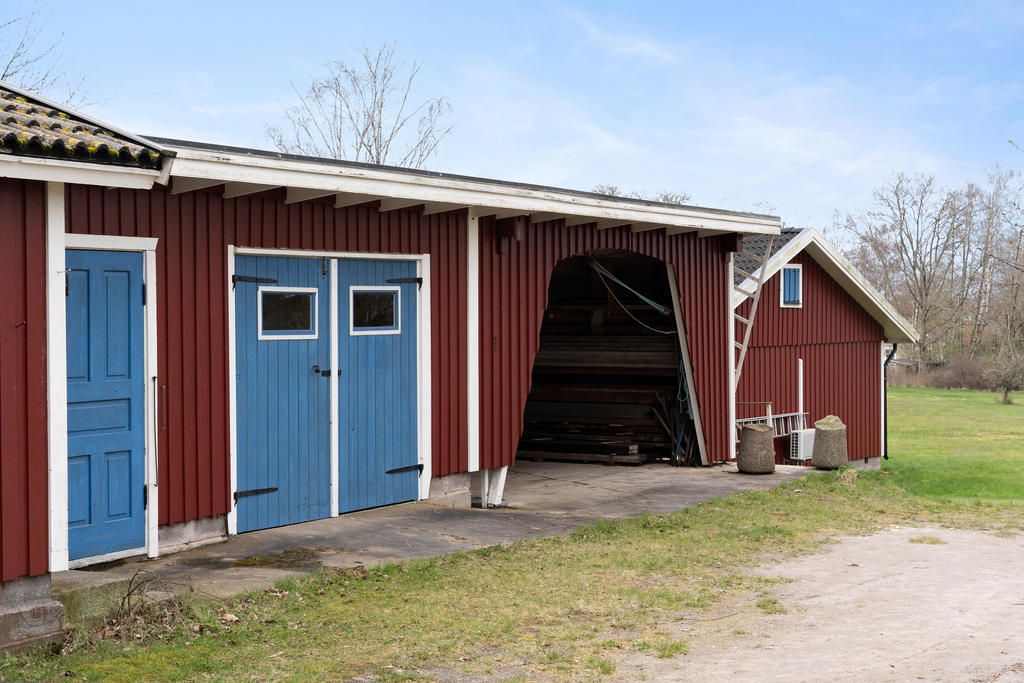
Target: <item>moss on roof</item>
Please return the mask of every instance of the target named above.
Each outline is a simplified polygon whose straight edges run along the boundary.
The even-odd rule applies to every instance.
[[[159,168],[161,156],[159,151],[97,126],[74,115],[31,100],[0,86],[0,154],[4,153],[146,168]]]

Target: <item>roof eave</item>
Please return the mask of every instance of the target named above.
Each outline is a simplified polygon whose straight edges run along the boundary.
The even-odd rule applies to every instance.
[[[673,232],[697,231],[705,235],[728,233],[778,234],[782,224],[777,217],[632,202],[549,188],[537,188],[481,179],[415,173],[376,167],[354,167],[194,148],[169,146],[175,157],[170,173],[172,178],[236,183],[244,189],[256,190],[276,187],[391,199],[414,200],[427,204],[485,210],[584,217],[598,221],[630,223],[637,229],[665,228]]]

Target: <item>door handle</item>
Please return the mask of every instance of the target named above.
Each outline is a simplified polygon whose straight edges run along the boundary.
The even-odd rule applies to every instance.
[[[321,369],[318,364],[313,366],[312,370],[314,374],[318,374],[325,377],[329,377],[331,373],[330,369]]]

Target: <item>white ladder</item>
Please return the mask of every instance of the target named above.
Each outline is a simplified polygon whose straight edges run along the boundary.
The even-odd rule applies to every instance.
[[[734,341],[734,353],[739,352],[736,360],[734,376],[735,388],[738,388],[741,374],[758,306],[767,266],[771,253],[774,236],[769,235],[768,243],[763,257],[755,255],[741,248],[739,253],[761,265],[756,269],[757,275],[749,273],[735,266],[733,270],[744,278],[744,285],[748,279],[756,282],[755,290],[751,291],[738,285],[733,285],[734,290],[752,301],[748,319],[738,314],[739,306],[733,308],[734,327],[736,322],[744,326],[742,337],[742,342]]]

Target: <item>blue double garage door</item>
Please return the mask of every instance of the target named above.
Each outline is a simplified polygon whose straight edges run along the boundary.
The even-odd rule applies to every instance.
[[[419,289],[416,261],[237,255],[233,280],[235,303],[236,432],[236,483],[237,529],[242,532],[330,517],[335,487],[339,513],[417,499],[422,468],[419,461],[418,418],[417,316]]]

